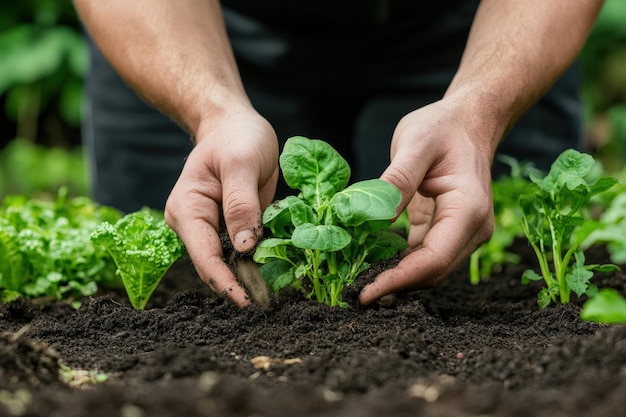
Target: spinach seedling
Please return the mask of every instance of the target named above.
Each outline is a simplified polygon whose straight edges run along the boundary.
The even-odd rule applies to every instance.
[[[91,235],[91,239],[95,244],[103,246],[110,254],[116,266],[131,303],[135,309],[144,309],[149,299],[165,274],[172,264],[184,254],[184,246],[176,234],[167,224],[160,214],[148,208],[125,215],[115,223],[103,222]]]
[[[594,179],[590,178],[595,162],[592,156],[572,149],[563,152],[553,164],[548,175],[543,178],[531,175],[531,182],[526,191],[520,198],[520,206],[522,210],[522,228],[538,259],[541,275],[532,270],[525,271],[522,276],[522,283],[544,280],[547,286],[538,293],[538,304],[544,308],[552,302],[568,303],[573,290],[578,297],[584,294],[593,295],[598,289],[590,283],[594,271],[607,272],[619,268],[614,265],[586,265],[581,243],[595,230],[603,226],[601,222],[593,220],[587,212],[592,197],[609,189],[618,181],[614,178],[604,177]]]
[[[299,136],[288,139],[280,156],[280,165],[286,182],[291,188],[301,190],[297,196],[289,196],[269,206],[263,214],[263,222],[273,235],[259,244],[254,255],[254,260],[261,265],[260,272],[270,287],[276,292],[290,284],[308,290],[308,296],[331,306],[347,306],[342,299],[343,288],[353,283],[358,275],[373,263],[392,257],[407,246],[405,239],[388,229],[396,215],[396,209],[401,200],[401,194],[396,187],[380,179],[367,180],[355,183],[346,188],[351,174],[349,165],[339,153],[325,142]]]

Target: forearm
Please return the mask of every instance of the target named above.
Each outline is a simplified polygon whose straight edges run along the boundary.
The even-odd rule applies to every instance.
[[[492,154],[502,137],[522,114],[543,95],[573,61],[583,46],[602,4],[602,0],[483,0],[478,9],[460,66],[445,96],[457,105],[467,109],[468,124],[474,128]]]
[[[75,5],[85,26],[104,55],[129,85],[153,105],[167,113],[193,134],[197,133],[201,123],[213,117],[218,117],[233,101],[243,103],[247,101],[224,26],[219,2],[215,0],[180,0],[175,2],[164,0],[109,0],[104,2],[93,0],[75,0]]]

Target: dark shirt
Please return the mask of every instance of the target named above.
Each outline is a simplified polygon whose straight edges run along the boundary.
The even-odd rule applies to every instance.
[[[411,21],[427,25],[446,13],[456,9],[462,5],[473,4],[474,9],[478,2],[474,0],[445,0],[429,1],[407,0],[360,0],[356,1],[324,0],[306,2],[290,0],[222,0],[222,5],[232,10],[257,20],[277,30],[282,30],[290,32],[305,32],[311,35],[322,34],[329,29],[340,31],[346,31],[359,28],[363,29],[392,24],[404,21]],[[421,30],[420,26],[414,29]]]

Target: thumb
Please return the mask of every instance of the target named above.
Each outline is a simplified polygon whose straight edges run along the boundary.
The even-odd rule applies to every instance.
[[[391,163],[381,176],[382,179],[390,183],[398,188],[402,195],[402,199],[398,209],[398,214],[404,210],[414,196],[422,181],[425,174],[424,167],[416,166],[415,161],[411,159],[409,155],[396,155]]]
[[[257,180],[252,176],[246,176],[236,175],[227,179],[222,182],[224,220],[231,240],[236,251],[242,253],[252,250],[262,235],[261,210]]]

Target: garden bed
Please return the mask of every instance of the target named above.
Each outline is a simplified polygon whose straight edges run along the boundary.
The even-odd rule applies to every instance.
[[[464,266],[436,289],[397,296],[389,305],[362,308],[353,304],[348,308],[331,308],[303,298],[284,297],[267,310],[253,307],[242,310],[212,295],[196,276],[190,264],[181,261],[169,271],[144,312],[132,310],[122,290],[84,300],[78,311],[65,303],[18,300],[0,307],[0,416],[221,416],[360,416],[620,416],[626,396],[626,327],[601,325],[582,321],[578,317],[582,301],[539,310],[535,302],[540,283],[520,285],[520,275],[527,267],[535,267],[530,249],[519,243],[514,250],[522,255],[522,264],[505,268],[488,282],[471,286]],[[623,273],[615,272],[595,277],[598,287],[614,287],[624,294],[626,286]],[[56,378],[58,362],[74,370],[72,387]],[[590,262],[608,261],[605,251],[599,248],[586,255]],[[81,383],[97,379],[97,375],[109,375],[105,383]]]

